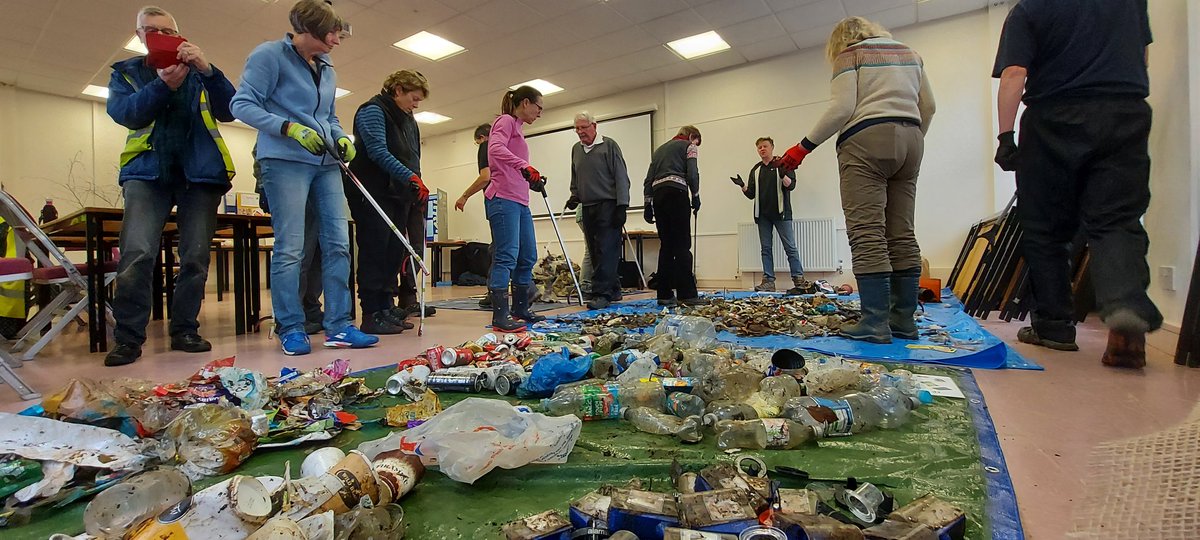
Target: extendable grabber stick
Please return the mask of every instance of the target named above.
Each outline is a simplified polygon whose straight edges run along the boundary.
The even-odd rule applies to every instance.
[[[557,220],[545,189],[545,176],[540,180],[536,182],[531,181],[528,171],[522,170],[522,173],[530,184],[530,189],[541,193],[562,251],[575,288],[580,300],[580,304],[584,305],[582,290],[578,279],[575,273],[561,233],[557,224]]]

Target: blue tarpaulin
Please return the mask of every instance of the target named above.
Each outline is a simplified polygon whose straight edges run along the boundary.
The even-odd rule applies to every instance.
[[[725,331],[717,333],[719,341],[766,348],[788,348],[805,349],[833,355],[864,359],[937,364],[986,369],[1020,369],[1043,370],[1043,367],[1026,359],[998,338],[985,330],[971,317],[964,312],[961,302],[946,289],[943,293],[943,303],[924,305],[925,318],[917,324],[924,329],[936,324],[948,332],[955,341],[954,352],[909,347],[945,345],[934,342],[924,335],[918,341],[894,340],[892,344],[873,344],[840,337],[816,337],[805,339],[797,336],[779,335],[744,337]],[[539,324],[534,328],[540,331],[579,331],[579,320],[611,312],[634,314],[661,310],[654,299],[616,303],[611,308],[568,314]],[[726,298],[742,298],[773,293],[732,292],[721,295]],[[857,295],[839,298],[847,300],[857,299]],[[652,332],[652,326],[638,331]]]

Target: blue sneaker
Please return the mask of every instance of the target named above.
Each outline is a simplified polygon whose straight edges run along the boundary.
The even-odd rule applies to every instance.
[[[285,355],[292,356],[309,354],[311,351],[311,346],[308,337],[303,330],[293,330],[280,336],[281,348]]]
[[[328,348],[350,348],[357,349],[370,347],[378,343],[379,339],[377,336],[366,334],[353,325],[349,325],[341,331],[332,335],[327,335],[324,346]]]

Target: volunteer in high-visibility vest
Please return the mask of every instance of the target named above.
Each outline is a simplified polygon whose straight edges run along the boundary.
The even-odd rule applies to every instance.
[[[232,158],[217,128],[217,121],[233,121],[229,105],[236,89],[221,71],[208,62],[203,51],[190,41],[178,44],[174,61],[167,54],[167,67],[153,68],[144,55],[113,64],[107,111],[112,119],[130,130],[122,156],[119,180],[123,190],[125,215],[119,242],[121,255],[113,304],[116,343],[105,359],[105,366],[132,364],[140,355],[151,306],[151,278],[165,223],[173,207],[177,212],[180,268],[174,291],[169,330],[172,350],[207,352],[212,346],[199,335],[198,313],[203,299],[218,205],[231,186],[234,170]],[[148,6],[137,12],[136,34],[145,45],[148,35],[179,36],[175,18],[160,8]]]

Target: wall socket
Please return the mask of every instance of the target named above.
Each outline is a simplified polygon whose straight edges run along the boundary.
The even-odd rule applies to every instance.
[[[1165,291],[1175,291],[1175,267],[1171,266],[1160,266],[1158,269],[1158,279],[1161,289]]]

